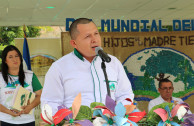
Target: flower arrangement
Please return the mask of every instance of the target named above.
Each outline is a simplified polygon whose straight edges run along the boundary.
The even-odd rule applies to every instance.
[[[150,122],[152,122],[152,125],[165,126],[172,126],[170,125],[176,126],[180,126],[180,123],[183,126],[189,126],[194,125],[194,121],[191,120],[194,120],[194,114],[187,114],[187,113],[189,109],[189,105],[187,103],[183,103],[177,104],[176,105],[172,103],[168,103],[166,102],[153,107],[148,114],[147,120],[145,121]]]
[[[93,122],[94,126],[102,126],[106,125],[119,126],[137,126],[136,122],[137,122],[142,119],[145,115],[146,114],[144,110],[144,112],[139,112],[136,108],[136,106],[132,104],[133,105],[127,105],[125,106],[124,107],[122,103],[119,103],[116,105],[115,101],[108,96],[106,96],[106,106],[96,106],[94,109],[93,117],[94,116],[101,116],[99,117],[95,118]]]
[[[72,103],[72,108],[70,109],[64,106],[59,106],[58,109],[57,113],[53,116],[52,115],[52,111],[51,107],[47,104],[43,105],[41,116],[42,120],[51,125],[51,126],[55,126],[59,124],[59,123],[63,121],[63,122],[62,125],[63,126],[78,125],[89,126],[93,126],[92,122],[89,120],[87,120],[92,118],[91,114],[91,109],[89,107],[85,106],[82,106],[81,108],[81,94],[79,93],[74,100],[73,105]],[[64,121],[62,120],[66,120]],[[88,110],[90,111],[87,111]]]
[[[116,102],[108,96],[106,97],[106,101],[105,105],[102,103],[95,102],[91,103],[90,107],[81,105],[81,94],[78,94],[74,100],[74,101],[71,108],[67,108],[66,106],[62,105],[63,106],[58,106],[58,110],[56,114],[52,117],[52,108],[47,104],[43,105],[42,110],[41,116],[42,120],[52,126],[68,126],[72,125],[91,126],[111,125],[114,126],[136,126],[138,125],[136,123],[140,120],[146,115],[145,110],[144,112],[140,112],[133,103],[130,105],[125,105],[125,106],[121,103],[116,104]],[[125,99],[127,100],[133,102],[129,99]],[[93,117],[96,119],[92,120],[92,118]],[[91,120],[92,121],[94,122],[92,124]]]

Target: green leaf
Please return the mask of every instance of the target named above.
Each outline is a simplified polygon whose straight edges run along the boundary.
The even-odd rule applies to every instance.
[[[181,80],[181,74],[178,74],[176,80],[175,78],[174,82],[177,82]]]
[[[94,102],[90,104],[91,112],[92,110],[92,116],[93,114],[94,108],[97,106],[106,106],[102,103],[98,102]]]
[[[96,107],[97,106],[106,106],[102,103],[98,102],[94,102],[90,104],[90,108],[92,109]]]
[[[65,120],[63,120],[58,124],[56,125],[59,126],[63,126],[63,125],[65,122]]]
[[[15,38],[22,38],[24,37],[23,26],[12,26],[8,27],[0,27],[0,44],[3,45],[9,45],[13,43]],[[27,28],[26,26],[26,31],[28,36],[26,37],[33,37],[40,36],[40,30],[42,30],[38,27],[32,26],[28,26]]]
[[[171,112],[173,105],[173,103],[170,103],[166,102],[164,103],[163,103],[153,107],[149,112],[147,116],[147,121],[154,122],[152,123],[157,124],[160,122],[158,121],[162,121],[161,120],[160,116],[155,113],[154,110],[160,108],[164,109],[166,105],[167,106],[168,105],[170,109]]]
[[[87,106],[83,106],[83,104],[80,108],[78,115],[76,117],[77,120],[82,120],[86,119],[91,120],[92,118],[92,113],[91,109]]]
[[[179,79],[178,77],[173,81],[176,82],[180,81],[180,77]]]

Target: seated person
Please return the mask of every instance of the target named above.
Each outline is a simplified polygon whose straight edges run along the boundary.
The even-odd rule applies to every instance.
[[[148,107],[148,111],[149,111],[155,106],[163,103],[166,102],[178,104],[182,102],[183,102],[183,100],[179,98],[172,97],[172,94],[174,89],[173,84],[169,79],[166,78],[159,81],[159,86],[158,91],[160,94],[160,96],[150,101]],[[191,112],[189,109],[188,113],[191,114]]]
[[[70,29],[70,35],[71,37],[70,44],[74,47],[74,51],[64,56],[52,64],[45,77],[45,81],[41,98],[41,105],[47,104],[51,106],[53,110],[52,110],[54,115],[58,110],[57,106],[64,105],[68,107],[71,107],[74,99],[80,92],[82,96],[82,105],[90,106],[91,102],[100,102],[105,103],[105,99],[107,94],[107,89],[105,79],[101,65],[102,60],[95,52],[95,47],[101,47],[101,38],[97,28],[93,21],[85,18],[81,18],[76,20],[71,24]],[[106,63],[106,68],[108,79],[110,86],[110,90],[111,98],[117,102],[121,102],[125,105],[131,103],[124,99],[129,98],[133,101],[134,96],[129,79],[128,79],[123,67],[119,60],[115,56],[109,55],[111,58],[111,62]]]

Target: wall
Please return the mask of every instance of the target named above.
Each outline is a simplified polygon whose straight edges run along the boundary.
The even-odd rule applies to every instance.
[[[44,83],[45,75],[52,63],[61,57],[62,55],[61,43],[60,38],[39,38],[41,39],[33,38],[27,38],[29,48],[31,59],[31,64],[32,70],[37,76],[43,87],[44,85]],[[22,54],[23,52],[23,43],[24,39],[22,38],[16,38],[15,40],[15,44],[19,49],[21,52]],[[39,122],[42,121],[40,117],[40,105],[36,107],[35,110],[36,126],[39,126]]]

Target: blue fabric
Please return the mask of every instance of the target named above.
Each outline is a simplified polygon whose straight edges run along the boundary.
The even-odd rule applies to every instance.
[[[114,125],[116,123],[117,126],[123,126],[124,123],[128,121],[127,120],[129,119],[118,116],[114,116],[113,119],[115,121]]]
[[[181,126],[177,123],[172,121],[171,124],[174,126]]]
[[[166,126],[165,121],[164,123],[162,120],[158,123],[158,126],[162,126]],[[165,125],[164,125],[164,124],[165,124]]]
[[[167,110],[168,115],[168,119],[172,117],[171,114],[169,106],[167,105],[165,108],[166,112]]]
[[[101,110],[100,109],[96,109],[95,111],[94,109],[93,116],[95,116],[100,115],[102,118],[108,122],[108,118],[104,115],[103,114]]]
[[[132,123],[134,126],[138,126],[135,122],[131,121],[126,118],[125,117],[126,109],[123,105],[122,103],[118,103],[115,107],[115,112],[116,116],[113,116],[113,120],[111,121],[113,121],[113,125],[120,126],[131,126],[129,125]],[[102,125],[104,126],[111,126],[111,125],[107,123],[109,123],[109,119],[104,115],[103,114],[101,110],[102,109],[96,109],[95,111],[94,109],[93,116],[95,116],[100,115],[103,119],[107,121],[108,122]],[[128,122],[126,121],[130,121]],[[130,123],[129,122],[130,122],[132,122]]]
[[[158,124],[158,126],[166,126],[166,123],[161,120]],[[172,121],[169,123],[174,126],[181,126],[177,123]]]
[[[30,55],[28,45],[26,37],[26,33],[23,34],[25,34],[24,37],[23,50],[23,58],[26,63],[28,70],[31,70]]]
[[[126,112],[126,109],[120,101],[115,107],[115,113],[117,116],[124,117]]]
[[[128,125],[131,126],[130,122],[131,123],[132,123],[133,126],[138,126],[136,123],[130,120],[128,120],[130,123],[127,122],[123,125],[125,126],[126,123],[128,124],[126,126]]]

